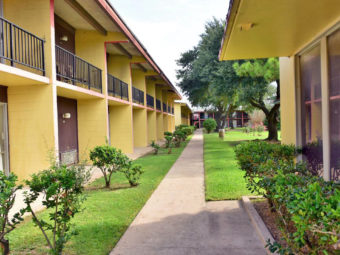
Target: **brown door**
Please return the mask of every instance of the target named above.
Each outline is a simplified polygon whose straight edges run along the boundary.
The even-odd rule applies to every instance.
[[[59,148],[60,160],[62,164],[70,165],[78,162],[78,140],[77,117],[77,100],[70,99],[61,97],[58,97],[57,101],[58,107],[58,114],[59,144]]]

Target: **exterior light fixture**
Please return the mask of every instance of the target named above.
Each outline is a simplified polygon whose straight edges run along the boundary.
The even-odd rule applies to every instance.
[[[71,117],[71,113],[65,113],[62,115],[63,119],[70,119]]]
[[[245,23],[240,25],[240,30],[243,31],[247,31],[251,29],[254,25],[254,23]]]
[[[60,37],[60,40],[66,42],[68,41],[68,36],[66,35],[62,35],[64,36]]]

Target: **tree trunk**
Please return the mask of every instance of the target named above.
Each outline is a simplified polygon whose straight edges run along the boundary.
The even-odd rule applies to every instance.
[[[274,120],[276,121],[270,119],[269,117],[268,119],[268,136],[267,140],[272,141],[278,141],[278,137],[277,124],[277,120]]]
[[[3,251],[3,255],[9,255],[10,253],[9,241],[5,239],[1,239],[3,240],[0,240],[1,247]]]

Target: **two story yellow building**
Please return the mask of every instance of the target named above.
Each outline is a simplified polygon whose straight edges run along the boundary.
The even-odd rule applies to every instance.
[[[220,60],[231,60],[276,57],[280,57],[281,130],[282,142],[288,144],[293,144],[304,147],[306,146],[313,150],[314,155],[305,155],[306,159],[312,159],[315,170],[327,180],[340,180],[340,0],[334,0],[246,0],[232,0],[230,4],[224,36],[219,56]]]
[[[145,147],[153,140],[163,139],[163,131],[174,130],[175,121],[174,112],[174,100],[182,99],[180,95],[149,54],[107,0],[0,0],[0,7],[0,135],[0,169],[6,172],[10,171],[18,175],[20,180],[27,178],[32,174],[49,166],[49,153],[55,153],[62,163],[71,164],[88,157],[89,150],[108,141],[112,145],[121,149],[126,153],[132,153],[136,147]]]
[[[181,101],[175,101],[174,106],[175,122],[175,126],[181,125],[190,125],[191,116],[193,112],[188,104],[188,103]]]

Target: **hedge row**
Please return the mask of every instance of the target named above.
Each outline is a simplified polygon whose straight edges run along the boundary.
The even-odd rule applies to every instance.
[[[265,142],[254,141],[238,145],[235,149],[236,157],[240,166],[245,172],[249,190],[261,194],[267,198],[273,210],[275,210],[279,216],[279,225],[283,238],[287,244],[287,247],[283,247],[278,243],[272,243],[268,242],[268,246],[271,251],[281,254],[340,254],[339,244],[340,230],[340,192],[339,185],[332,182],[326,182],[322,178],[314,176],[309,172],[305,163],[295,163],[295,159],[299,151],[293,146],[286,145],[272,144]]]

